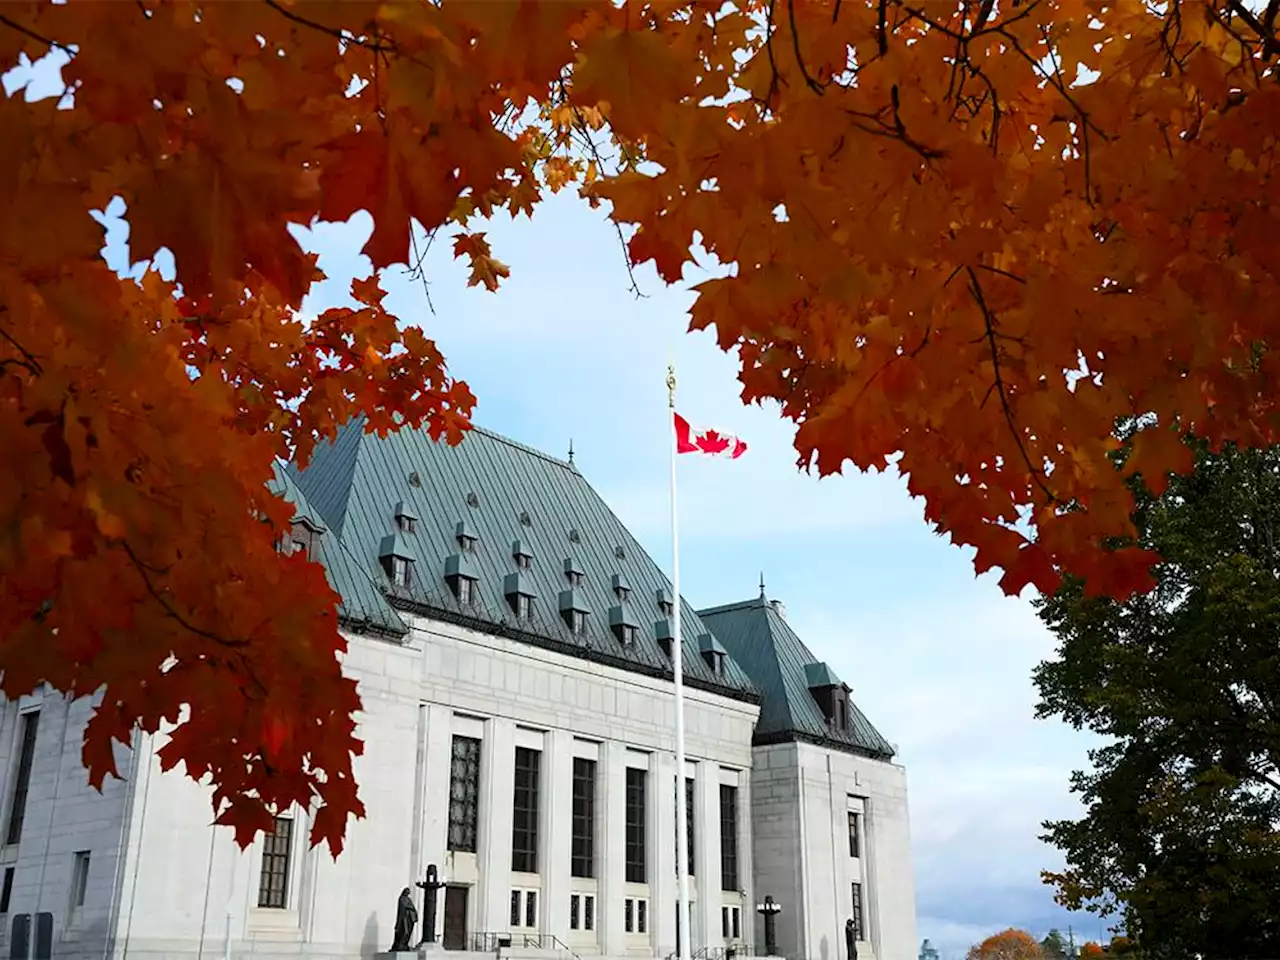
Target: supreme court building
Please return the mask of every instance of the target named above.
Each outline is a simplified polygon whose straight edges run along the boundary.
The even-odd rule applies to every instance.
[[[676,950],[675,776],[687,777],[692,945],[700,960],[765,952],[758,903],[767,895],[779,904],[776,952],[792,960],[848,960],[844,924],[854,919],[859,960],[909,960],[915,956],[915,919],[905,777],[892,748],[852,701],[849,687],[792,632],[780,605],[762,596],[701,611],[682,605],[688,762],[679,772],[674,761],[670,582],[573,465],[479,428],[453,449],[408,429],[381,439],[352,422],[301,471],[282,464],[275,482],[296,508],[290,550],[305,550],[323,565],[342,600],[342,627],[350,645],[343,667],[359,683],[364,754],[354,762],[368,817],[350,824],[342,856],[308,848],[308,809],[281,810],[272,833],[240,852],[227,828],[212,827],[209,791],[177,771],[161,774],[156,754],[163,738],[138,734],[101,795],[87,786],[79,746],[91,706],[40,688],[0,711],[0,956],[88,958],[366,958],[390,948],[397,896],[435,864],[442,880],[435,934],[449,951],[523,953],[544,958],[667,957]]]

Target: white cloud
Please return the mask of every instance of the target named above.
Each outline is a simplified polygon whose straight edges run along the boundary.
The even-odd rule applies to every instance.
[[[466,286],[466,266],[452,260],[450,244],[439,238],[424,262],[435,314],[420,283],[391,275],[388,306],[407,321],[420,323],[480,398],[476,422],[563,457],[572,438],[579,468],[662,565],[669,559],[666,364],[673,357],[680,377],[678,407],[692,422],[736,432],[749,443],[748,456],[733,462],[681,459],[680,480],[683,588],[696,604],[709,605],[753,596],[758,571],[765,570],[770,595],[784,598],[795,630],[853,687],[855,699],[890,741],[898,742],[908,772],[921,934],[962,949],[999,928],[1057,922],[1062,916],[1037,874],[1058,859],[1037,837],[1042,820],[1075,812],[1067,787],[1068,771],[1082,763],[1088,742],[1058,723],[1035,721],[1030,671],[1055,645],[1026,601],[1002,597],[993,576],[974,578],[971,555],[932,535],[896,474],[819,479],[796,470],[792,426],[773,409],[741,405],[737,358],[719,350],[710,334],[684,335],[691,292],[663,287],[649,268],[637,271],[646,299],[633,298],[612,225],[562,194],[532,221],[497,221],[487,229],[496,256],[509,264],[513,275],[497,295]],[[310,236],[332,255],[320,263],[333,280],[306,308],[314,312],[346,293],[352,277],[368,271],[355,252],[367,234],[368,224],[324,226]]]

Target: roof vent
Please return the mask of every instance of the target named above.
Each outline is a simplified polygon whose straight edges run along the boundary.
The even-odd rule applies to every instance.
[[[519,516],[519,521],[523,526],[530,527],[532,524],[532,518],[527,510],[522,510]]]
[[[619,545],[615,547],[614,555],[616,559],[620,560],[624,560],[626,555],[623,547]]]
[[[580,542],[580,536],[576,528],[573,528],[568,531],[568,538],[570,542],[576,544]]]
[[[469,507],[478,508],[480,504],[480,500],[475,492],[469,492],[466,497],[466,502]]]
[[[408,481],[411,486],[415,488],[421,488],[421,480],[418,472],[414,471],[409,474]]]
[[[773,609],[778,616],[784,620],[786,619],[786,609],[784,604],[780,601],[775,599],[770,602]]]

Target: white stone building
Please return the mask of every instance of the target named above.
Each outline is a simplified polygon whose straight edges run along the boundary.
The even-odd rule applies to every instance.
[[[356,771],[368,817],[350,824],[342,857],[307,848],[309,810],[281,810],[275,830],[241,853],[226,828],[212,827],[208,789],[158,765],[162,736],[138,736],[117,758],[123,778],[93,792],[80,765],[80,740],[93,705],[39,689],[0,711],[0,956],[88,958],[357,958],[389,949],[398,893],[436,863],[443,881],[435,932],[448,950],[493,952],[498,937],[565,957],[666,957],[676,949],[675,781],[668,580],[572,465],[478,429],[458,448],[438,446],[411,430],[380,439],[352,423],[301,472],[282,468],[276,482],[297,508],[292,545],[323,563],[342,600],[341,617],[350,648],[344,663],[363,697]],[[762,600],[698,613],[683,604],[693,944],[703,958],[763,951],[763,929],[754,906],[766,893],[780,903],[779,950],[791,960],[847,960],[843,924],[854,915],[861,931],[858,957],[907,960],[914,956],[915,924],[904,776],[889,747],[771,606]]]

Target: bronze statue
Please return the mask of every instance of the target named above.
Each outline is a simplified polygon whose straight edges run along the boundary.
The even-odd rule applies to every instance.
[[[857,933],[854,919],[851,917],[846,920],[845,931],[848,960],[857,960]]]
[[[396,916],[394,941],[391,947],[391,952],[412,950],[411,941],[412,935],[418,919],[417,910],[414,904],[410,888],[405,886],[400,895],[397,907]]]

